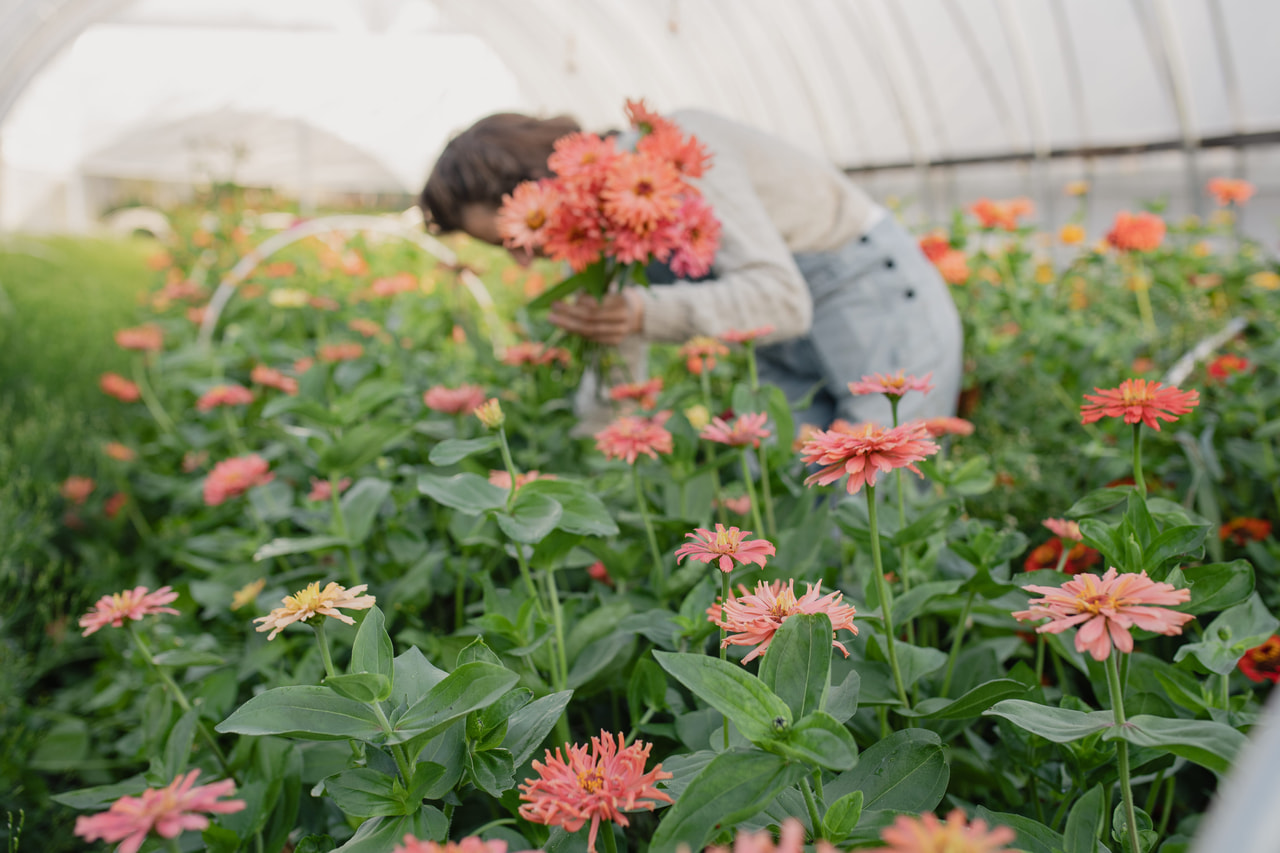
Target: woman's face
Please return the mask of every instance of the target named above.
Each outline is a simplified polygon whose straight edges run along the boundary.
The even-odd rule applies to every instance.
[[[490,205],[474,203],[463,207],[461,213],[462,230],[475,239],[497,246],[503,246],[503,241],[498,228],[498,210]],[[510,250],[511,257],[522,266],[529,266],[534,256],[526,249]]]

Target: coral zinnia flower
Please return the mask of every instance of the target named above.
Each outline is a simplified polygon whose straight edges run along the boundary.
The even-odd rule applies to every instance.
[[[1249,541],[1261,541],[1270,536],[1272,529],[1272,522],[1258,518],[1236,517],[1220,526],[1219,533],[1219,538],[1224,541],[1230,540],[1235,544],[1243,546]]]
[[[109,519],[114,520],[128,502],[128,495],[121,492],[116,492],[104,501],[103,506],[104,515]]]
[[[195,787],[195,782],[201,771],[197,769],[178,777],[167,787],[145,790],[140,797],[124,796],[114,802],[106,812],[77,818],[74,833],[87,841],[100,840],[120,843],[116,853],[136,853],[153,829],[159,837],[173,839],[186,830],[205,830],[211,821],[202,813],[227,814],[243,810],[247,806],[243,800],[219,800],[235,793],[235,782],[229,779]]]
[[[206,477],[203,489],[204,502],[209,506],[217,506],[229,499],[239,496],[251,488],[270,482],[276,476],[269,472],[269,464],[257,454],[251,454],[247,456],[234,457],[218,462]]]
[[[361,584],[348,589],[335,582],[329,582],[322,590],[318,582],[313,582],[305,588],[281,600],[285,607],[273,609],[268,615],[252,620],[261,624],[255,629],[259,632],[271,631],[267,639],[271,640],[287,626],[296,622],[309,620],[317,616],[331,617],[348,624],[354,624],[354,619],[340,612],[339,608],[358,610],[367,609],[377,603],[374,595],[358,595],[367,589],[367,584]]]
[[[333,491],[332,484],[329,480],[315,477],[310,477],[310,483],[311,489],[306,498],[307,501],[314,502],[331,500]],[[338,494],[341,495],[351,485],[352,479],[344,476],[338,483]]]
[[[1035,208],[1029,199],[1019,198],[998,201],[982,198],[970,206],[969,210],[979,221],[983,228],[997,228],[1012,231],[1018,228],[1018,219],[1032,214]]]
[[[956,417],[941,416],[921,420],[922,425],[931,437],[938,438],[947,435],[967,436],[973,434],[975,428],[973,423],[965,419]]]
[[[1118,574],[1114,567],[1101,577],[1083,572],[1059,587],[1028,585],[1025,589],[1045,597],[1029,602],[1029,609],[1013,613],[1014,618],[1021,620],[1047,618],[1051,620],[1036,629],[1038,633],[1059,633],[1079,625],[1075,641],[1076,651],[1089,653],[1096,661],[1106,660],[1113,647],[1126,654],[1133,650],[1133,639],[1129,629],[1133,626],[1165,635],[1177,635],[1194,616],[1154,605],[1175,605],[1190,601],[1190,589],[1176,589],[1168,583],[1151,581],[1145,572]]]
[[[1255,188],[1249,181],[1217,177],[1209,180],[1206,186],[1207,191],[1214,197],[1218,205],[1225,207],[1234,204],[1238,206],[1247,202],[1255,192]]]
[[[319,347],[317,354],[320,361],[330,363],[353,360],[362,357],[365,348],[359,343],[351,342],[349,343],[327,344]]]
[[[347,322],[347,327],[367,338],[373,338],[385,333],[382,326],[375,321],[367,318],[354,318]]]
[[[575,132],[557,139],[553,146],[554,151],[547,160],[547,167],[558,176],[569,178],[601,175],[619,155],[614,137],[603,138],[593,133]]]
[[[497,217],[498,232],[507,248],[534,251],[540,249],[545,241],[548,226],[556,209],[560,203],[559,195],[551,181],[527,181],[520,184],[509,194],[504,196]]]
[[[648,105],[644,98],[636,100],[626,99],[624,106],[624,111],[631,127],[644,135],[656,133],[668,129],[674,129],[678,130],[678,126],[671,120],[652,110]]]
[[[669,262],[672,271],[677,277],[694,279],[709,275],[720,244],[721,224],[709,205],[700,197],[689,197],[682,202],[675,218],[674,249]]]
[[[1081,407],[1082,423],[1087,424],[1095,422],[1104,417],[1122,417],[1126,424],[1143,423],[1156,430],[1160,430],[1159,420],[1174,422],[1178,416],[1189,413],[1199,402],[1198,390],[1184,392],[1175,387],[1164,388],[1160,382],[1137,378],[1124,380],[1118,388],[1105,390],[1095,387],[1095,395],[1085,394],[1084,399],[1090,403]]]
[[[719,337],[723,340],[730,343],[745,343],[753,341],[757,338],[771,334],[775,331],[775,326],[771,325],[767,325],[745,330],[736,330],[732,329],[722,333]]]
[[[1251,366],[1250,362],[1239,355],[1231,354],[1224,354],[1219,356],[1207,365],[1206,369],[1209,376],[1220,381],[1225,381],[1231,376],[1248,371]]]
[[[703,371],[713,369],[716,364],[716,357],[727,355],[729,351],[727,347],[715,339],[707,336],[695,336],[679,348],[679,355],[685,358],[687,369],[695,375],[701,375]]]
[[[657,396],[663,389],[663,379],[659,376],[644,382],[627,383],[614,386],[610,389],[610,398],[615,401],[619,401],[631,399],[637,400],[642,408],[646,409],[651,408],[656,404]]]
[[[600,194],[603,211],[610,221],[639,232],[645,232],[657,226],[660,221],[675,214],[681,203],[680,193],[684,186],[678,171],[671,163],[649,154],[637,153],[622,153],[607,176]]]
[[[933,813],[923,813],[919,818],[903,815],[896,817],[893,824],[881,831],[881,840],[890,846],[867,851],[867,853],[997,853],[1010,849],[1004,846],[1015,839],[1015,832],[1007,827],[996,827],[988,830],[986,822],[978,818],[969,824],[962,810],[955,809],[949,814],[944,824]]]
[[[675,552],[678,564],[685,556],[706,563],[717,560],[720,571],[727,574],[733,570],[735,561],[743,565],[755,564],[764,569],[768,557],[776,554],[775,546],[766,539],[746,540],[752,531],[741,531],[736,527],[726,528],[718,522],[714,532],[700,527],[685,537],[695,540],[682,546]]]
[[[935,387],[930,383],[932,372],[921,378],[905,374],[900,370],[895,375],[883,374],[864,375],[859,381],[847,384],[850,392],[855,395],[874,394],[879,393],[887,396],[900,398],[910,391],[919,391],[926,394]]]
[[[125,349],[141,351],[160,351],[163,347],[163,332],[160,327],[152,324],[146,324],[141,326],[123,329],[116,332],[114,337],[116,344]]]
[[[652,811],[659,802],[672,803],[671,797],[655,787],[657,782],[672,778],[672,774],[661,770],[661,763],[647,773],[643,770],[652,746],[639,740],[627,747],[623,734],[613,735],[601,730],[600,736],[591,738],[591,745],[565,745],[566,758],[557,747],[554,757],[549,749],[545,753],[545,762],[534,761],[531,767],[539,774],[537,779],[528,779],[520,785],[520,816],[530,821],[550,826],[563,826],[567,832],[577,832],[589,819],[588,852],[592,853],[601,821],[606,819],[626,828],[630,824],[623,811],[646,808]]]
[[[548,480],[557,480],[556,474],[542,474],[536,470],[531,470],[526,472],[517,472],[515,479],[515,486],[517,490],[525,484],[539,479]],[[489,482],[495,486],[508,490],[512,488],[512,478],[509,472],[505,470],[491,470],[488,477]]]
[[[651,417],[623,416],[618,418],[594,436],[597,448],[609,459],[622,459],[633,465],[640,454],[645,454],[656,460],[659,454],[670,454],[673,449],[672,435],[663,426],[671,412],[662,410]]]
[[[710,166],[712,156],[700,140],[694,134],[686,137],[675,124],[666,124],[641,137],[636,146],[638,152],[656,157],[671,164],[683,178],[700,178]]]
[[[447,414],[462,415],[469,415],[486,400],[486,394],[483,388],[477,385],[465,384],[454,389],[443,386],[435,386],[427,390],[423,396],[423,401],[427,408]]]
[[[914,463],[938,452],[938,445],[932,440],[921,422],[914,421],[887,430],[874,424],[866,424],[849,432],[835,430],[815,432],[801,450],[803,461],[807,464],[816,463],[825,467],[805,479],[805,484],[828,485],[848,474],[847,492],[854,495],[864,484],[875,487],[877,473],[904,467],[920,475]]]
[[[1044,569],[1056,569],[1061,561],[1065,544],[1062,538],[1055,536],[1033,549],[1024,562],[1024,571],[1034,571]],[[1076,540],[1067,552],[1067,559],[1063,562],[1061,571],[1070,575],[1076,575],[1101,562],[1101,553]]]
[[[91,478],[73,475],[67,478],[59,487],[59,493],[67,501],[77,506],[84,504],[96,487],[95,481]]]
[[[1083,542],[1083,537],[1078,522],[1061,518],[1049,518],[1042,521],[1043,526],[1062,539],[1074,542]]]
[[[501,358],[502,363],[511,366],[542,366],[557,362],[566,367],[571,361],[572,356],[567,350],[561,347],[549,347],[540,342],[528,341],[522,341],[507,347],[504,351]]]
[[[771,430],[763,429],[768,417],[767,413],[748,413],[738,416],[731,425],[719,417],[715,417],[700,433],[700,437],[707,440],[736,447],[744,447],[748,445],[758,448],[761,440],[771,435]]]
[[[566,263],[576,272],[581,272],[589,265],[600,258],[607,244],[597,211],[593,208],[563,203],[553,211],[550,222],[544,228],[543,247],[547,255],[554,260]]]
[[[1240,669],[1251,681],[1258,682],[1269,680],[1274,683],[1280,683],[1280,636],[1274,635],[1259,646],[1249,649],[1241,658],[1238,665]]]
[[[1112,229],[1106,234],[1106,241],[1115,248],[1122,251],[1151,251],[1157,248],[1163,240],[1166,230],[1166,224],[1159,216],[1146,212],[1132,214],[1126,211],[1117,212]]]
[[[738,497],[727,497],[722,500],[714,503],[717,506],[722,506],[732,512],[739,515],[745,516],[751,512],[751,499],[747,496],[743,495]]]
[[[141,395],[139,387],[133,382],[113,372],[109,372],[101,375],[99,382],[100,389],[106,394],[126,403],[139,401]]]
[[[394,848],[392,853],[507,853],[507,842],[501,839],[486,841],[477,836],[470,836],[459,841],[448,841],[441,843],[420,840],[410,834],[406,834],[401,843]]]
[[[196,410],[203,412],[208,412],[215,408],[223,406],[238,406],[251,404],[254,400],[253,392],[239,384],[224,384],[213,387],[199,398],[196,404]]]
[[[111,458],[118,461],[125,462],[133,461],[136,457],[136,452],[126,445],[119,442],[109,442],[104,447],[104,453]]]
[[[934,231],[919,237],[918,244],[923,253],[930,261],[935,262],[952,248],[950,240],[944,231]]]
[[[712,845],[704,853],[803,853],[805,834],[804,826],[797,818],[788,818],[781,823],[781,832],[776,847],[772,835],[766,830],[755,833],[740,829],[736,835],[733,848]],[[838,853],[829,842],[819,841],[816,846],[817,853]]]
[[[842,604],[842,593],[838,591],[822,596],[820,590],[821,584],[807,584],[807,592],[797,600],[794,590],[794,580],[788,580],[785,585],[781,580],[772,583],[759,581],[753,594],[744,586],[739,587],[741,594],[712,605],[707,612],[710,621],[729,632],[721,645],[756,646],[742,660],[743,665],[766,653],[776,632],[787,618],[796,614],[827,613],[833,627],[833,646],[849,657],[845,645],[835,640],[835,630],[846,629],[856,636],[858,632],[852,621],[856,612],[853,606]]]
[[[953,285],[961,285],[966,283],[972,274],[968,264],[968,258],[964,251],[957,249],[952,249],[947,251],[934,260],[935,267],[946,283]]]
[[[127,590],[102,597],[95,603],[94,608],[79,618],[79,626],[85,629],[82,636],[88,636],[107,626],[122,627],[125,620],[141,621],[146,615],[164,613],[179,615],[178,610],[165,606],[179,598],[170,586],[164,586],[150,593],[146,586],[138,586],[131,590]]]
[[[586,568],[589,577],[598,582],[609,586],[613,586],[614,582],[603,561],[597,561]]]
[[[388,298],[402,293],[411,292],[418,289],[418,278],[412,273],[405,271],[392,276],[375,279],[369,287],[369,291],[372,296],[383,298]]]
[[[282,371],[260,364],[253,368],[250,378],[253,383],[267,387],[274,388],[290,396],[296,396],[299,390],[298,379],[285,375]]]

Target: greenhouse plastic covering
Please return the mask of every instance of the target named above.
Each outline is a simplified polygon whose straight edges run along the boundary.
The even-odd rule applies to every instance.
[[[447,136],[496,109],[575,114],[589,129],[618,126],[625,97],[645,96],[658,109],[704,106],[768,129],[866,176],[873,192],[951,203],[1007,192],[1042,196],[1082,170],[1074,154],[1107,155],[1085,165],[1114,172],[1129,200],[1149,185],[1170,196],[1172,210],[1197,211],[1203,178],[1214,173],[1246,174],[1261,187],[1254,218],[1265,222],[1280,135],[1280,55],[1274,49],[1280,4],[1267,0],[608,0],[6,0],[0,4],[0,226],[82,228],[95,211],[87,188],[98,178],[182,182],[224,178],[298,192],[416,193]]]

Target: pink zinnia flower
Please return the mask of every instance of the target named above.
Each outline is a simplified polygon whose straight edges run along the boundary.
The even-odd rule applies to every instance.
[[[347,624],[354,624],[354,619],[340,612],[339,608],[359,610],[372,608],[376,602],[374,595],[359,595],[367,589],[367,584],[361,584],[348,589],[335,582],[329,582],[322,590],[318,582],[313,582],[305,588],[282,600],[283,607],[272,610],[268,615],[254,619],[258,632],[271,631],[267,639],[272,641],[286,626],[300,621],[305,622],[317,616],[334,618]]]
[[[906,815],[897,816],[893,824],[881,831],[881,839],[890,846],[870,850],[866,853],[997,853],[1010,849],[1004,846],[1015,839],[1016,833],[1008,827],[996,827],[988,830],[986,822],[978,818],[969,824],[962,810],[954,809],[943,824],[933,813],[924,813],[917,818]]]
[[[807,584],[807,592],[797,600],[794,590],[794,580],[788,580],[785,585],[779,580],[771,584],[766,581],[759,581],[753,594],[744,586],[740,586],[741,594],[712,605],[707,611],[710,621],[729,632],[722,645],[756,646],[743,660],[743,665],[766,653],[776,632],[787,618],[798,613],[808,614],[827,613],[833,627],[833,645],[848,658],[848,652],[843,644],[835,640],[835,630],[848,630],[856,636],[858,632],[853,623],[855,607],[842,604],[842,593],[837,591],[821,596],[820,584]]]
[[[123,329],[116,332],[114,337],[116,344],[125,349],[140,351],[160,351],[163,347],[163,332],[160,327],[153,324],[147,324],[141,326]]]
[[[727,347],[715,339],[707,336],[695,336],[679,348],[679,355],[685,358],[687,369],[695,375],[701,375],[704,370],[709,370],[715,367],[717,357],[727,355],[729,351]]]
[[[633,465],[640,454],[645,454],[656,460],[659,454],[670,454],[673,449],[672,435],[663,425],[671,413],[663,410],[650,417],[632,416],[621,416],[595,435],[597,448],[609,459],[622,459]]]
[[[132,589],[104,596],[97,601],[94,608],[79,618],[79,624],[84,630],[82,636],[88,636],[107,626],[122,627],[125,620],[141,621],[146,615],[164,613],[179,615],[179,611],[166,606],[180,597],[170,586],[164,586],[150,593],[146,586],[139,586]]]
[[[672,164],[654,156],[641,153],[622,153],[607,175],[604,186],[600,193],[604,213],[611,221],[642,233],[656,226],[659,221],[674,215],[681,203],[679,195],[684,186],[679,172]]]
[[[764,569],[768,557],[776,554],[775,545],[764,539],[745,541],[752,531],[741,531],[736,527],[726,528],[718,522],[714,532],[699,527],[694,533],[688,533],[685,537],[695,540],[682,546],[676,552],[677,564],[686,556],[705,563],[717,560],[719,569],[727,574],[733,570],[735,561],[744,565],[755,564]]]
[[[597,834],[602,820],[611,821],[625,827],[630,825],[624,811],[646,808],[652,811],[659,802],[672,803],[671,796],[656,788],[657,782],[673,777],[658,764],[649,772],[643,770],[652,746],[639,740],[627,747],[622,734],[614,735],[602,731],[598,737],[592,737],[590,746],[565,744],[566,757],[558,747],[553,755],[549,749],[545,754],[545,762],[534,761],[532,766],[539,778],[528,779],[520,785],[520,816],[530,821],[550,826],[563,826],[567,832],[578,832],[589,820],[588,851],[594,853]]]
[[[542,366],[557,362],[566,367],[571,361],[571,354],[565,349],[561,347],[549,347],[539,342],[526,341],[514,344],[506,348],[502,354],[501,361],[505,364],[511,366]]]
[[[656,404],[657,396],[663,389],[663,379],[659,376],[644,382],[627,383],[614,386],[610,390],[610,398],[615,401],[619,401],[631,399],[637,400],[642,408],[646,409],[651,408]]]
[[[485,402],[486,396],[484,389],[477,385],[466,384],[453,389],[440,385],[428,389],[423,396],[424,403],[428,408],[447,414],[468,415]]]
[[[514,485],[517,490],[527,483],[538,479],[553,480],[558,478],[553,474],[542,474],[536,470],[531,470],[526,472],[517,472]],[[497,487],[510,490],[512,486],[512,478],[509,472],[505,470],[491,470],[488,477],[489,482]]]
[[[1243,180],[1218,177],[1208,180],[1206,187],[1207,191],[1214,197],[1218,205],[1224,207],[1234,204],[1238,206],[1247,202],[1255,192],[1255,188],[1250,182]]]
[[[757,338],[771,334],[775,331],[775,326],[771,325],[767,325],[744,330],[738,330],[732,329],[725,332],[720,335],[721,340],[731,343],[745,343],[753,341]]]
[[[332,484],[329,480],[315,477],[310,477],[310,483],[311,489],[305,500],[313,502],[331,500],[333,491]],[[338,484],[338,494],[340,495],[348,489],[352,481],[350,477],[343,477]]]
[[[1110,389],[1095,388],[1095,394],[1085,394],[1084,399],[1089,402],[1081,408],[1082,424],[1094,423],[1104,417],[1122,417],[1126,424],[1143,423],[1157,431],[1161,429],[1159,420],[1174,422],[1178,416],[1189,413],[1199,402],[1198,390],[1184,392],[1175,387],[1164,388],[1160,382],[1138,378],[1124,380],[1118,388]]]
[[[672,272],[680,278],[701,278],[710,272],[719,247],[722,226],[709,205],[699,196],[684,199],[675,215],[674,249],[669,262]]]
[[[71,504],[79,506],[84,504],[96,487],[95,481],[91,478],[73,475],[65,479],[59,487],[59,494]]]
[[[1175,589],[1171,584],[1151,581],[1145,572],[1118,574],[1115,568],[1109,568],[1103,577],[1082,572],[1060,587],[1029,585],[1024,589],[1041,594],[1043,598],[1029,602],[1030,609],[1013,613],[1014,618],[1021,620],[1049,618],[1049,622],[1036,628],[1038,633],[1058,633],[1079,625],[1075,641],[1076,651],[1089,653],[1096,661],[1103,661],[1109,656],[1113,647],[1126,654],[1133,650],[1132,627],[1167,635],[1179,635],[1185,623],[1194,619],[1193,615],[1155,606],[1181,604],[1190,600],[1190,589]]]
[[[235,793],[235,782],[229,779],[195,787],[195,782],[201,771],[197,769],[177,778],[165,788],[145,790],[140,797],[124,796],[114,802],[106,812],[77,818],[74,833],[87,841],[102,840],[113,843],[121,841],[116,853],[136,853],[153,829],[159,837],[173,839],[186,830],[204,830],[209,826],[210,820],[202,813],[227,814],[243,810],[247,806],[243,800],[219,800]]]
[[[215,408],[225,406],[239,406],[251,404],[255,399],[252,391],[238,384],[224,384],[213,387],[199,398],[196,404],[196,410],[203,412],[208,412]]]
[[[109,519],[114,520],[128,502],[128,495],[122,492],[116,492],[104,501],[103,508],[104,515]]]
[[[762,439],[772,435],[771,431],[764,428],[768,417],[767,413],[747,413],[737,417],[731,425],[719,417],[715,417],[700,433],[700,437],[707,440],[736,447],[744,447],[748,445],[758,448]]]
[[[392,276],[375,279],[369,287],[371,295],[382,298],[388,298],[402,293],[411,292],[418,288],[418,278],[412,273],[405,271]]]
[[[543,247],[547,255],[554,260],[568,263],[575,272],[581,272],[590,264],[600,258],[606,247],[607,243],[598,214],[594,207],[588,208],[564,202],[554,210],[550,223],[545,228]]]
[[[746,516],[751,510],[751,499],[747,496],[743,495],[735,498],[725,497],[719,504],[735,514]]]
[[[1166,229],[1165,223],[1159,216],[1146,212],[1132,214],[1125,211],[1117,212],[1111,231],[1106,234],[1106,242],[1120,251],[1151,251],[1159,247],[1165,235]]]
[[[947,435],[967,436],[973,434],[975,428],[972,422],[956,417],[942,416],[920,420],[922,424],[931,437],[938,438]]]
[[[887,430],[871,423],[849,432],[833,430],[816,432],[801,450],[803,461],[807,464],[816,463],[825,467],[805,479],[805,484],[828,485],[848,474],[847,492],[854,495],[865,484],[874,488],[877,474],[904,467],[920,475],[914,463],[938,452],[938,447],[920,422],[915,421]]]
[[[410,834],[406,834],[401,842],[393,849],[391,853],[507,853],[507,842],[503,840],[486,841],[477,836],[470,836],[459,841],[448,841],[441,843],[420,840]]]
[[[204,502],[209,506],[217,506],[229,499],[240,495],[252,488],[269,482],[276,476],[269,472],[269,464],[261,457],[256,454],[246,456],[234,457],[218,462],[206,477],[203,489]]]
[[[860,381],[849,383],[848,388],[853,395],[878,394],[899,398],[911,391],[919,391],[927,395],[934,387],[930,382],[932,373],[926,374],[922,379],[912,375],[905,375],[901,370],[894,374],[882,374],[864,375]]]
[[[367,338],[373,338],[385,333],[382,326],[374,320],[366,318],[353,318],[346,323],[350,329]]]
[[[135,402],[140,399],[140,390],[138,385],[118,374],[111,372],[100,375],[99,388],[106,394],[126,403]]]
[[[1078,543],[1084,541],[1078,522],[1061,518],[1049,518],[1042,521],[1042,525],[1063,540]]]
[[[320,361],[330,363],[353,360],[361,357],[365,351],[363,345],[353,342],[348,343],[328,344],[319,347],[317,354]]]
[[[532,252],[540,249],[546,240],[547,227],[560,203],[560,198],[552,181],[527,181],[520,184],[509,194],[504,196],[498,213],[497,228],[507,249],[524,249]]]
[[[781,832],[776,847],[771,834],[765,830],[755,833],[740,829],[736,835],[733,848],[713,845],[707,848],[705,853],[804,853],[805,829],[797,818],[787,818],[781,825]],[[839,853],[829,842],[819,841],[816,848],[818,853]]]
[[[601,175],[620,156],[613,137],[603,138],[595,134],[584,132],[575,132],[562,137],[554,142],[554,150],[547,162],[548,168],[558,176],[569,178]]]
[[[598,561],[587,567],[587,573],[589,577],[598,582],[609,586],[613,586],[614,582],[603,561]]]
[[[253,383],[278,390],[290,396],[297,396],[299,389],[298,379],[285,375],[282,371],[260,364],[253,368],[250,378]]]

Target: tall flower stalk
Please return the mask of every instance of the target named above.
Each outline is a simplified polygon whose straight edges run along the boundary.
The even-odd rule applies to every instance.
[[[1128,744],[1124,739],[1117,739],[1118,772],[1123,806],[1125,813],[1127,834],[1131,853],[1142,853],[1139,842],[1139,835],[1130,776],[1130,768]],[[1123,694],[1116,655],[1109,655],[1105,662],[1110,696],[1115,724],[1119,730],[1127,723],[1123,703]]]
[[[904,707],[910,707],[895,647],[895,634],[892,615],[892,604],[891,593],[885,580],[879,537],[875,492],[874,485],[868,485],[866,491],[869,519],[869,525],[874,577],[880,601],[886,641],[886,651],[898,697]]]

